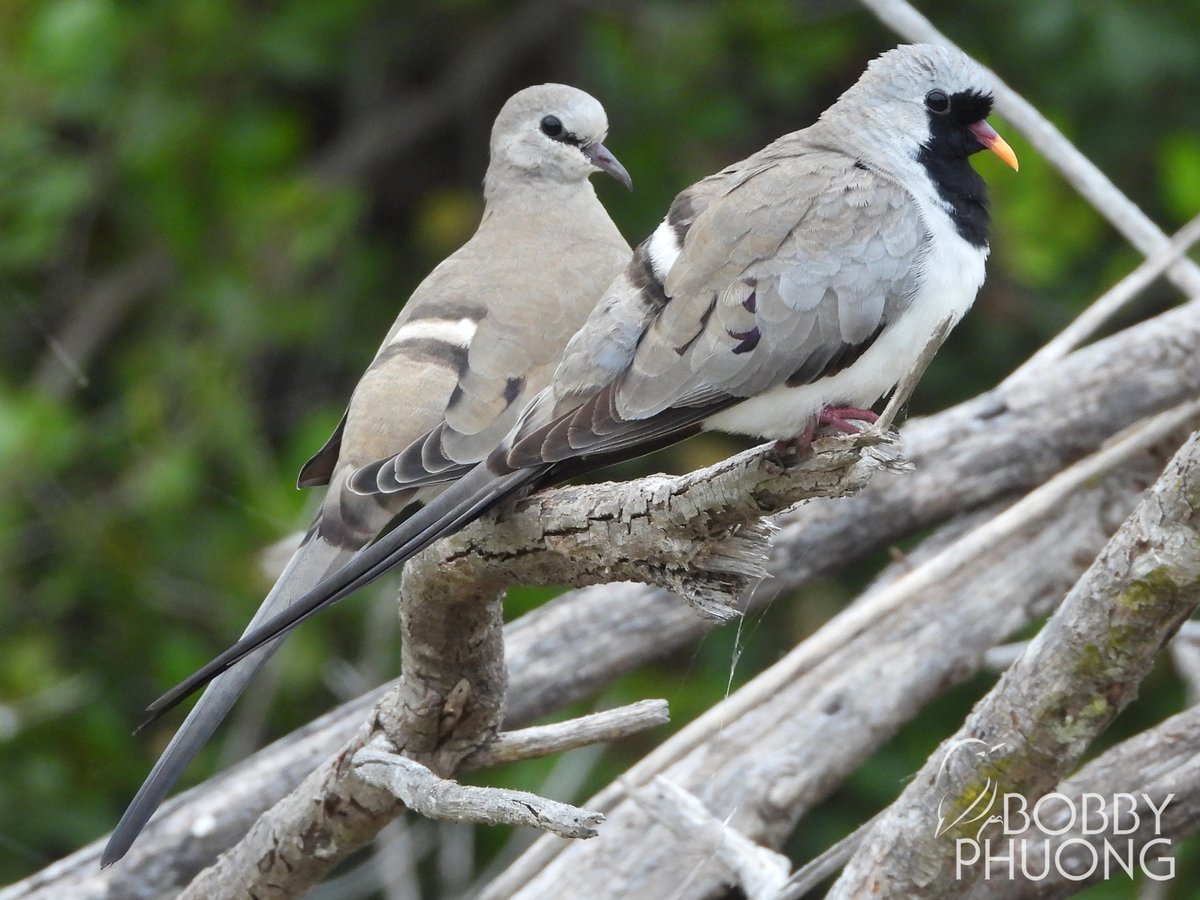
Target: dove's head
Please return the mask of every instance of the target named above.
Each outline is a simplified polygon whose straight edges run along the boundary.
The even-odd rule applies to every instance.
[[[834,127],[847,143],[860,143],[869,161],[887,169],[900,158],[934,163],[962,159],[987,148],[1015,170],[1018,162],[1011,148],[986,121],[993,105],[992,80],[986,70],[959,51],[935,44],[902,45],[874,59],[860,79],[821,116],[824,123]]]
[[[624,168],[602,143],[608,128],[607,116],[601,104],[587,93],[565,85],[545,84],[524,89],[511,97],[502,108],[493,127],[490,146],[491,162],[487,179],[490,187],[502,173],[517,173],[546,182],[561,184],[578,184],[597,171],[604,171],[626,186],[631,188],[631,179]]]

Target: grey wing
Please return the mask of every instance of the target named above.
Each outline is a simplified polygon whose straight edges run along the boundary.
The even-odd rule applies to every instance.
[[[616,286],[570,347],[547,393],[510,443],[508,462],[516,467],[619,452],[694,430],[706,417],[776,385],[808,383],[850,365],[909,304],[929,238],[915,203],[900,187],[831,152],[813,151],[755,168],[697,215],[666,278],[655,285],[645,243],[638,250],[622,285]],[[636,323],[635,339],[621,331],[630,321]],[[620,335],[619,352],[604,338]]]
[[[399,454],[382,457],[357,467],[347,482],[352,490],[360,494],[387,494],[446,483],[460,477],[499,443],[515,421],[517,413],[548,378],[553,360],[539,359],[538,349],[527,344],[529,334],[537,334],[538,323],[520,321],[518,317],[482,316],[468,348],[462,348],[449,396],[444,399],[442,422],[407,445]],[[548,338],[546,346],[556,343]]]
[[[591,235],[564,244],[569,248],[530,273],[511,252],[497,252],[488,259],[494,273],[481,283],[489,289],[507,285],[503,293],[490,299],[470,338],[461,349],[447,393],[440,397],[441,409],[428,430],[365,458],[360,458],[347,483],[356,494],[388,495],[456,480],[499,445],[515,423],[521,410],[548,382],[564,346],[606,286],[628,258],[628,249],[613,230],[615,239],[599,241]]]
[[[716,396],[750,397],[778,384],[805,384],[843,368],[870,346],[888,322],[897,319],[911,300],[929,237],[915,202],[901,188],[837,154],[812,152],[769,168],[742,184],[697,221],[664,287],[673,298],[639,344],[617,394],[617,409],[624,418],[645,418],[672,406]],[[722,236],[734,235],[734,244],[722,246]]]

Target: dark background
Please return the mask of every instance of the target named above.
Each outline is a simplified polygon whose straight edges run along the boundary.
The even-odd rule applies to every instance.
[[[268,544],[306,523],[315,497],[293,489],[296,471],[334,426],[352,387],[412,287],[475,228],[491,120],[507,95],[533,82],[564,81],[594,93],[610,111],[610,147],[634,175],[634,194],[597,177],[599,194],[631,243],[650,232],[678,189],[808,122],[896,39],[849,0],[706,2],[551,2],[304,0],[274,2],[7,0],[0,15],[0,815],[0,884],[23,876],[109,830],[179,720],[130,737],[143,705],[234,638],[269,585],[259,560]],[[923,2],[921,11],[1039,107],[1169,233],[1200,210],[1200,5],[1191,1]],[[1140,258],[1002,119],[992,119],[1022,159],[1019,176],[982,155],[976,164],[991,184],[996,223],[989,279],[973,311],[936,360],[912,403],[913,414],[945,407],[991,386]],[[188,774],[194,781],[398,669],[390,592],[355,599],[296,633],[230,724]],[[812,631],[879,567],[875,560],[616,684],[587,709],[655,695],[670,699],[676,728]],[[801,862],[889,802],[941,738],[952,730],[989,680],[980,678],[934,705],[808,820],[791,850]],[[664,737],[658,732],[567,762],[582,798]],[[1116,726],[1124,734],[1177,710],[1183,693],[1165,667]],[[727,453],[735,443],[706,437],[653,461],[678,471]],[[536,789],[558,763],[544,760],[486,776],[489,781]],[[1177,299],[1161,285],[1142,299],[1139,316]],[[512,615],[549,595],[523,590],[507,604]],[[479,833],[480,862],[508,835]],[[1134,896],[1127,883],[1094,889],[1088,897]],[[1189,896],[1184,862],[1173,896]]]

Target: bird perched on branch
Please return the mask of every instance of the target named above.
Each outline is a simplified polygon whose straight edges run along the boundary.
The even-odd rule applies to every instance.
[[[986,122],[993,103],[987,72],[958,51],[931,45],[904,45],[875,58],[860,79],[809,127],[784,136],[762,150],[683,191],[569,344],[549,386],[524,408],[517,423],[486,458],[434,500],[270,622],[263,624],[148,709],[155,717],[244,655],[475,519],[517,491],[710,428],[776,440],[807,434],[818,418],[844,429],[904,376],[944,320],[956,321],[969,309],[984,279],[989,220],[985,186],[968,157],[987,148],[1016,170],[1016,154]],[[368,497],[403,490],[434,475],[447,426],[440,425],[400,453],[359,468],[349,476],[350,488]]]
[[[301,469],[300,486],[329,485],[317,518],[249,626],[269,621],[362,549],[409,503],[427,499],[487,455],[512,427],[522,407],[545,386],[568,339],[578,330],[606,287],[628,262],[631,251],[596,196],[588,176],[602,170],[630,188],[630,175],[603,145],[608,126],[604,108],[590,95],[565,85],[546,84],[519,91],[500,109],[491,134],[490,159],[484,183],[485,211],[475,236],[442,263],[413,292],[355,390],[347,410],[329,442]],[[105,866],[122,857],[186,765],[194,757],[276,645],[271,645],[213,682],[158,761],[111,836],[101,860]],[[427,453],[421,480],[406,484],[382,478],[385,489],[356,493],[348,483],[362,466],[400,452],[420,438]]]

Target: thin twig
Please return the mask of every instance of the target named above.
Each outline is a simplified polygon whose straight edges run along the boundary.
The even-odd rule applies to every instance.
[[[463,770],[482,769],[522,760],[563,752],[596,743],[612,741],[670,722],[667,700],[651,699],[562,722],[500,733],[491,743],[463,761]]]
[[[1200,239],[1200,214],[1176,233],[1167,246],[1154,253],[1084,310],[1079,316],[1010,375],[1006,382],[1027,376],[1060,359],[1090,338],[1116,314],[1135,298]]]
[[[946,317],[937,326],[911,368],[902,379],[893,392],[883,412],[875,424],[876,429],[887,431],[904,405],[909,401],[918,383],[952,329],[955,321],[952,317]]]
[[[765,900],[774,896],[787,880],[790,864],[787,857],[755,842],[712,814],[696,796],[665,778],[657,777],[648,785],[639,787],[626,782],[625,787],[631,797],[656,820],[681,840],[709,851],[731,872],[749,900]]]
[[[387,749],[387,742],[378,738],[355,754],[352,763],[363,780],[389,792],[408,808],[429,818],[446,821],[530,826],[567,838],[590,838],[597,834],[597,826],[604,821],[604,815],[544,798],[528,792],[464,785],[437,776],[427,767]]]

